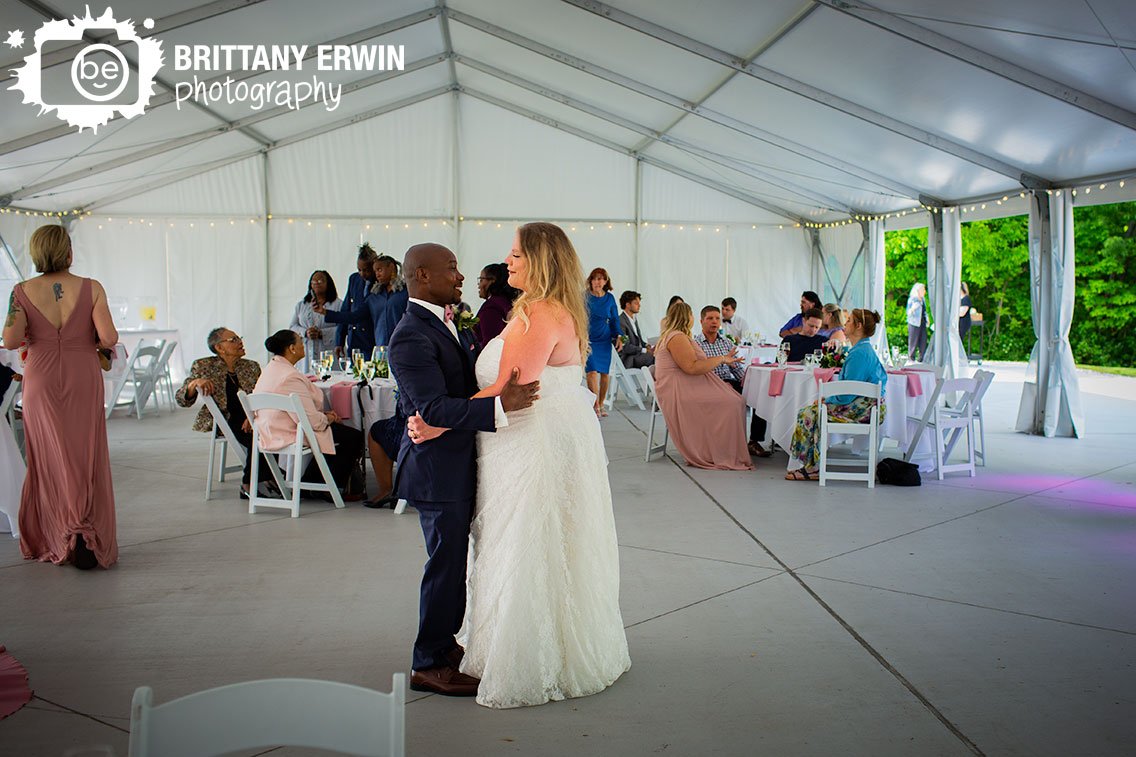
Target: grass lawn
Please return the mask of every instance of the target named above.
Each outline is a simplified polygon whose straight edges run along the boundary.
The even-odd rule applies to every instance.
[[[1102,373],[1107,373],[1132,377],[1136,377],[1136,368],[1126,367],[1110,367],[1086,365],[1078,364],[1076,367]]]

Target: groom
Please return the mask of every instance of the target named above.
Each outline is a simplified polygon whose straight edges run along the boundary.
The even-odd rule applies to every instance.
[[[453,307],[461,301],[462,277],[454,253],[439,244],[427,243],[410,247],[403,262],[409,296],[408,309],[392,333],[389,346],[389,367],[399,383],[401,410],[408,419],[418,413],[428,425],[450,429],[442,436],[417,446],[404,432],[398,458],[398,493],[418,511],[428,554],[421,587],[419,632],[414,645],[410,689],[452,696],[476,696],[479,679],[458,672],[464,651],[455,641],[465,613],[468,544],[476,491],[476,431],[490,432],[509,423],[504,413],[532,406],[539,384],[518,385],[516,370],[499,398],[469,399],[478,389],[474,369],[478,341],[470,330],[458,330],[452,319]]]

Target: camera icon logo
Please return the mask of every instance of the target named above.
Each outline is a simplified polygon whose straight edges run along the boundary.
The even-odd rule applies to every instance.
[[[89,128],[95,131],[117,115],[130,118],[143,113],[153,94],[154,79],[164,60],[159,40],[139,38],[131,21],[117,22],[110,7],[98,18],[93,18],[88,6],[85,17],[46,22],[35,34],[35,52],[25,58],[25,65],[15,70],[17,81],[11,88],[24,92],[24,102],[38,104],[42,113],[55,111],[59,118],[80,129]],[[88,44],[86,39],[99,40]]]

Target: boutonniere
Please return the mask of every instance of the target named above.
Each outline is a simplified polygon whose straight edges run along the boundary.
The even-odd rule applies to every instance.
[[[454,321],[456,329],[460,331],[465,330],[472,330],[479,322],[479,318],[475,316],[471,313],[466,311],[461,311],[455,315]]]

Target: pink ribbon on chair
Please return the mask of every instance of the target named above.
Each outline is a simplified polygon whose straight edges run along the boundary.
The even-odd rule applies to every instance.
[[[923,371],[904,369],[890,370],[886,373],[893,375],[902,375],[906,377],[906,396],[912,398],[922,396],[923,392],[920,375]]]
[[[831,381],[836,374],[838,370],[837,368],[815,368],[813,372],[814,378],[817,384]]]
[[[342,419],[347,420],[352,418],[352,393],[351,391],[355,384],[349,381],[335,384],[330,387],[330,402],[332,410]]]

